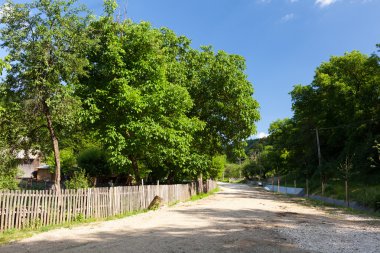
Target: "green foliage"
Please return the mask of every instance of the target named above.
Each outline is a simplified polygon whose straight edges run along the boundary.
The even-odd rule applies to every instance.
[[[256,179],[260,180],[264,177],[265,169],[263,165],[257,160],[252,160],[248,159],[243,165],[243,169],[242,167],[243,174],[246,179]]]
[[[210,191],[206,193],[202,193],[195,195],[192,196],[189,201],[196,201],[210,196],[220,191],[220,188],[215,188],[215,189]]]
[[[380,209],[380,185],[375,185],[377,186],[363,186],[357,189],[352,191],[351,195],[352,199],[356,199],[359,203],[369,207],[377,210],[378,212]]]
[[[282,176],[303,182],[309,179],[311,192],[320,194],[320,181],[324,182],[326,187],[325,194],[330,196],[345,199],[345,181],[349,182],[349,189],[352,199],[373,207],[378,195],[373,191],[368,189],[377,188],[380,176],[380,172],[377,168],[379,164],[379,151],[378,144],[380,133],[380,70],[379,59],[376,55],[370,56],[364,55],[356,50],[339,57],[331,57],[329,61],[323,63],[317,68],[313,82],[307,86],[296,85],[290,93],[292,97],[294,116],[290,119],[277,120],[270,125],[268,138],[263,141],[264,148],[256,146],[256,161],[264,167],[266,176]],[[319,166],[316,136],[318,130],[321,154],[321,166]],[[254,143],[250,143],[251,149]]]
[[[182,69],[184,77],[183,85],[187,88],[194,102],[195,103],[189,115],[197,117],[206,123],[205,128],[201,131],[196,133],[196,150],[201,153],[212,155],[225,152],[229,153],[231,159],[239,158],[244,156],[245,140],[256,132],[255,123],[259,118],[258,103],[252,97],[253,93],[253,89],[251,84],[244,73],[246,67],[244,58],[237,55],[230,55],[222,51],[214,53],[211,47],[203,47],[201,51],[189,50],[183,55],[184,66]]]
[[[66,175],[71,173],[76,169],[77,165],[76,156],[72,148],[65,148],[60,150],[60,154],[61,168],[63,173],[66,174]],[[53,151],[47,158],[46,156],[45,162],[52,167],[54,167],[51,165],[55,165],[55,161]]]
[[[16,162],[12,157],[10,153],[5,150],[1,151],[0,149],[0,189],[8,189],[13,190],[18,189],[18,183],[16,179],[17,174],[18,175],[19,171],[18,171]]]
[[[89,188],[90,184],[87,176],[84,170],[77,170],[79,171],[74,171],[73,174],[70,179],[65,182],[65,184],[66,188],[71,189],[80,189]]]
[[[176,63],[176,54],[171,52],[180,46],[175,43],[180,43],[183,39],[176,36],[171,31],[154,29],[147,23],[134,24],[129,21],[121,23],[114,22],[111,18],[104,18],[92,24],[93,28],[100,37],[100,43],[91,52],[89,59],[92,67],[88,78],[83,78],[81,88],[79,92],[85,102],[86,114],[93,127],[97,129],[110,157],[110,161],[120,167],[132,167],[137,181],[140,181],[139,161],[143,160],[145,164],[154,165],[153,169],[166,170],[169,178],[183,174],[192,175],[202,173],[197,168],[198,160],[203,154],[192,155],[193,135],[204,128],[205,124],[196,117],[188,115],[193,106],[193,102],[186,88],[165,75]]]
[[[380,88],[380,71],[379,62],[376,56],[369,57],[354,50],[340,57],[331,57],[330,61],[322,64],[317,68],[315,77],[311,85],[305,86],[296,86],[291,93],[293,101],[294,119],[298,129],[298,145],[304,148],[304,160],[315,160],[316,151],[315,134],[312,129],[319,128],[319,136],[323,162],[322,173],[331,179],[336,173],[336,169],[339,162],[345,159],[347,153],[355,153],[352,165],[363,174],[372,174],[377,172],[371,169],[367,158],[371,153],[371,146],[379,132],[380,126],[380,110],[379,105]]]
[[[227,162],[226,155],[217,155],[212,158],[209,173],[210,178],[216,179],[220,179],[224,176],[223,175],[225,169],[225,166]]]
[[[245,74],[245,60],[242,56],[228,54],[223,51],[214,52],[211,47],[204,47],[200,50],[191,49],[189,38],[179,36],[167,28],[156,29],[146,22],[136,24],[129,20],[121,22],[112,20],[118,4],[113,0],[104,0],[105,16],[93,21],[85,8],[77,7],[76,1],[37,0],[32,2],[17,4],[7,0],[4,6],[7,10],[1,17],[0,40],[4,43],[0,46],[9,51],[4,61],[0,61],[0,68],[8,68],[4,82],[0,86],[0,138],[14,149],[21,148],[28,150],[32,147],[48,155],[47,162],[56,166],[56,183],[58,187],[61,168],[67,175],[77,166],[75,156],[82,150],[89,147],[85,145],[87,136],[95,136],[105,150],[107,157],[103,151],[93,149],[82,151],[78,158],[78,165],[91,176],[108,175],[115,173],[133,173],[137,182],[145,176],[151,180],[158,179],[170,182],[194,179],[201,175],[205,178],[220,178],[226,158],[218,154],[228,154],[230,158],[244,157],[245,139],[255,133],[255,122],[259,119],[258,104],[252,97],[253,89]],[[48,142],[52,143],[52,148],[48,146]]]
[[[373,153],[372,155],[368,157],[369,162],[370,161],[372,169],[373,168],[379,168],[380,166],[380,143],[377,139],[376,141],[375,139],[374,144],[372,147],[373,149]],[[380,137],[377,138],[380,140]]]
[[[56,172],[56,185],[59,189],[60,171],[59,149],[57,136],[63,131],[67,131],[77,123],[80,102],[73,94],[73,85],[78,82],[78,75],[85,75],[88,61],[83,53],[88,46],[92,44],[92,39],[88,34],[87,25],[89,16],[85,13],[83,8],[75,8],[75,1],[38,0],[28,3],[17,4],[7,0],[2,8],[7,10],[2,13],[0,21],[1,25],[0,33],[1,47],[7,50],[8,54],[5,58],[9,67],[5,81],[1,84],[6,92],[8,102],[17,104],[18,112],[23,118],[22,125],[27,126],[28,130],[23,137],[32,139],[42,147],[44,147],[49,137],[52,144],[55,158]]]
[[[18,171],[16,168],[6,169],[8,170],[2,169],[0,167],[0,189],[4,189],[13,190],[18,189],[18,183],[16,179],[17,173],[18,175]]]
[[[74,217],[73,221],[76,222],[80,223],[85,221],[85,217],[83,213],[80,213],[75,216],[77,217]]]
[[[240,176],[242,173],[242,166],[238,164],[232,163],[228,163],[225,165],[225,169],[224,178],[240,178]]]
[[[296,85],[291,93],[293,104],[294,117],[290,119],[277,120],[271,124],[265,149],[260,152],[261,162],[268,172],[277,175],[285,175],[289,174],[296,175],[300,178],[310,178],[314,176],[321,177],[325,181],[343,177],[348,179],[353,172],[356,176],[352,180],[365,180],[369,182],[370,178],[378,174],[374,166],[378,158],[377,150],[372,147],[380,133],[380,109],[379,105],[380,89],[380,68],[378,59],[375,55],[370,57],[354,51],[339,57],[331,57],[330,61],[321,64],[317,69],[313,82],[306,86]],[[318,167],[318,161],[316,137],[316,127],[318,129],[322,159],[322,165]],[[349,166],[338,166],[346,163],[347,154],[355,154]]]
[[[89,176],[94,177],[104,176],[108,176],[112,175],[112,172],[109,164],[108,163],[107,157],[105,151],[97,147],[93,147],[84,150],[80,152],[77,159],[78,165],[78,167],[84,170]]]

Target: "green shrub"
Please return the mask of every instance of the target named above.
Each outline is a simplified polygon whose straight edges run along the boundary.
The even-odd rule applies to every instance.
[[[367,206],[371,208],[378,209],[380,208],[380,185],[376,185],[378,186],[364,186],[360,188],[353,191],[352,194],[352,199],[356,200],[357,201],[361,204]]]
[[[18,189],[18,183],[15,178],[14,173],[11,172],[10,174],[6,174],[0,173],[0,189],[8,189],[13,190]]]
[[[210,172],[210,177],[214,179],[220,179],[223,177],[224,169],[225,171],[226,159],[226,155],[218,155],[213,157],[212,158]]]
[[[112,173],[110,166],[107,160],[106,153],[101,149],[96,147],[93,147],[86,149],[81,152],[80,153],[77,159],[78,167],[84,170],[85,170],[88,175],[92,177],[107,176],[111,175]]]
[[[19,172],[15,161],[10,158],[11,156],[7,153],[3,152],[0,157],[0,189],[10,189],[15,190],[13,189],[18,189],[18,183],[16,179],[17,176]]]
[[[225,167],[225,173],[224,177],[227,178],[239,178],[241,174],[242,170],[242,166],[238,164],[232,163],[227,163]]]
[[[66,181],[65,184],[66,188],[71,189],[78,189],[89,188],[90,184],[88,179],[84,170],[77,170],[79,171],[75,171],[70,179],[71,180]]]

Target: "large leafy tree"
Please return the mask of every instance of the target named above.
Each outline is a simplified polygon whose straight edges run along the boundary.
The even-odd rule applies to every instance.
[[[30,137],[37,136],[37,131],[44,128],[48,131],[39,131],[44,135],[48,135],[51,142],[55,160],[55,189],[60,190],[60,170],[59,137],[61,130],[75,124],[75,115],[78,102],[73,95],[73,86],[77,81],[77,76],[86,74],[84,69],[88,62],[83,53],[85,48],[91,41],[87,35],[87,27],[88,15],[81,13],[83,9],[74,7],[75,1],[47,0],[36,0],[31,3],[17,4],[7,0],[2,9],[0,37],[2,48],[8,49],[7,61],[10,67],[3,85],[12,101],[19,104],[25,118],[25,123],[33,130]]]
[[[193,50],[187,50],[182,59],[185,71],[183,84],[189,92],[194,102],[194,105],[189,115],[197,117],[206,123],[205,129],[196,135],[196,150],[202,153],[213,155],[226,152],[236,158],[244,155],[245,140],[256,132],[255,123],[259,119],[258,104],[256,100],[252,97],[253,93],[253,88],[244,72],[246,67],[244,58],[237,55],[230,55],[223,51],[216,52],[215,54],[211,47],[203,47],[201,51]]]
[[[375,136],[379,134],[380,124],[380,103],[379,99],[380,95],[380,69],[377,57],[374,56],[370,57],[355,51],[340,57],[332,57],[329,62],[324,63],[317,68],[315,78],[310,86],[301,87],[297,87],[292,91],[293,107],[295,114],[295,119],[300,127],[309,127],[310,134],[314,128],[319,128],[319,130],[323,162],[332,168],[336,168],[337,157],[344,159],[349,153],[356,153],[354,164],[363,169],[369,166],[365,161],[372,144]]]
[[[378,158],[376,151],[377,144],[380,134],[380,99],[380,69],[378,56],[374,55],[370,56],[364,55],[356,50],[343,56],[331,57],[329,61],[321,64],[316,70],[313,82],[307,86],[296,85],[291,92],[294,115],[292,119],[277,120],[271,124],[269,131],[270,135],[267,139],[266,147],[261,156],[263,166],[269,168],[278,166],[279,170],[275,172],[283,175],[294,174],[305,178],[308,185],[308,179],[318,175],[323,183],[332,178],[337,178],[342,176],[338,168],[342,168],[342,164],[347,164],[347,157],[352,157],[349,164],[355,172],[355,179],[375,182],[379,175],[376,165]],[[321,165],[319,165],[317,136],[319,139],[319,144],[321,152]],[[346,170],[343,178],[347,180],[347,166],[343,166]]]
[[[193,103],[190,96],[185,88],[170,80],[165,76],[171,64],[168,42],[176,43],[176,41],[168,41],[170,37],[165,31],[154,29],[147,23],[135,24],[129,21],[118,23],[113,20],[112,15],[114,7],[112,0],[105,4],[107,15],[91,25],[94,35],[99,39],[99,43],[89,51],[88,59],[91,63],[88,76],[81,79],[81,87],[78,92],[85,102],[86,116],[93,128],[97,130],[99,136],[108,152],[111,162],[122,168],[132,168],[136,181],[140,183],[141,164],[153,165],[157,168],[165,168],[169,167],[183,170],[189,163],[191,157],[190,150],[194,132],[203,129],[203,123],[195,117],[190,117],[186,115],[192,107]],[[171,37],[176,39],[176,35]]]

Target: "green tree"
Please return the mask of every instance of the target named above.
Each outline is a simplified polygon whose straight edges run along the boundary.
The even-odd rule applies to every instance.
[[[106,154],[105,151],[97,147],[92,147],[84,150],[80,152],[77,158],[78,167],[84,170],[89,176],[94,177],[108,176],[112,176],[112,172],[111,167],[108,162],[108,159]]]
[[[110,157],[110,161],[122,168],[132,168],[136,181],[141,183],[140,169],[141,163],[153,164],[158,168],[172,167],[178,170],[189,169],[190,149],[193,138],[193,133],[202,129],[204,124],[195,117],[190,117],[186,115],[192,107],[193,103],[186,89],[174,82],[170,82],[166,76],[167,70],[170,66],[172,59],[168,55],[167,37],[164,31],[152,28],[148,23],[133,24],[130,20],[119,23],[112,20],[112,6],[106,5],[106,11],[107,15],[91,25],[94,34],[99,39],[99,43],[89,51],[88,57],[90,64],[89,75],[81,80],[81,87],[77,92],[83,99],[87,118],[93,128],[97,130],[98,134]]]
[[[379,99],[380,95],[380,72],[379,61],[376,56],[366,56],[356,50],[339,57],[331,57],[330,61],[323,63],[318,67],[312,84],[307,86],[296,86],[291,93],[293,102],[294,118],[298,127],[305,134],[300,138],[306,140],[302,143],[308,150],[307,146],[316,147],[315,134],[312,130],[318,128],[323,164],[320,168],[323,177],[332,177],[336,172],[338,157],[342,157],[347,153],[356,153],[355,157],[352,162],[356,168],[363,173],[372,173],[367,158],[371,152],[371,146],[376,136],[379,135],[380,123],[379,117],[380,113]],[[314,148],[314,152],[306,152],[309,158],[316,157],[317,152]]]
[[[17,4],[7,0],[2,9],[0,37],[2,48],[9,50],[6,59],[10,66],[5,82],[6,90],[16,103],[21,104],[21,110],[26,111],[25,120],[32,121],[31,128],[40,129],[43,124],[47,129],[53,149],[55,161],[55,189],[60,190],[60,173],[59,134],[60,130],[74,124],[75,114],[78,102],[73,95],[73,86],[77,81],[77,76],[85,74],[85,67],[89,64],[83,53],[87,45],[92,44],[87,33],[87,26],[88,16],[83,14],[83,9],[74,7],[76,1],[46,0],[38,0],[31,3]]]
[[[198,152],[211,155],[212,156],[218,153],[229,153],[232,159],[242,157],[244,157],[244,148],[246,144],[245,140],[256,132],[255,122],[259,119],[258,105],[257,101],[253,99],[253,88],[244,72],[246,67],[244,58],[237,55],[230,55],[223,51],[219,51],[215,54],[211,47],[202,47],[202,51],[186,49],[181,59],[184,73],[182,78],[183,84],[189,92],[194,103],[193,107],[189,114],[192,117],[197,117],[206,123],[205,128],[201,131],[196,133],[196,137],[195,147]],[[176,73],[181,72],[176,69]]]
[[[227,162],[226,155],[217,155],[212,158],[209,174],[209,177],[215,179],[221,179],[223,176],[225,168]]]
[[[338,170],[340,173],[342,178],[345,182],[345,197],[346,205],[349,206],[349,182],[353,175],[357,173],[356,172],[353,167],[352,162],[352,160],[353,156],[346,155],[345,159],[340,164],[339,162]]]

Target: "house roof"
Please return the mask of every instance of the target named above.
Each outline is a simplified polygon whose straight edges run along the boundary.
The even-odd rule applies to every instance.
[[[36,159],[40,156],[40,152],[38,151],[36,151],[28,150],[27,155],[29,156],[26,156],[26,154],[25,150],[21,150],[16,154],[16,158],[19,159],[26,159],[24,158],[32,159]]]
[[[50,167],[50,166],[46,164],[42,164],[38,167],[36,168],[39,169],[49,169]]]

